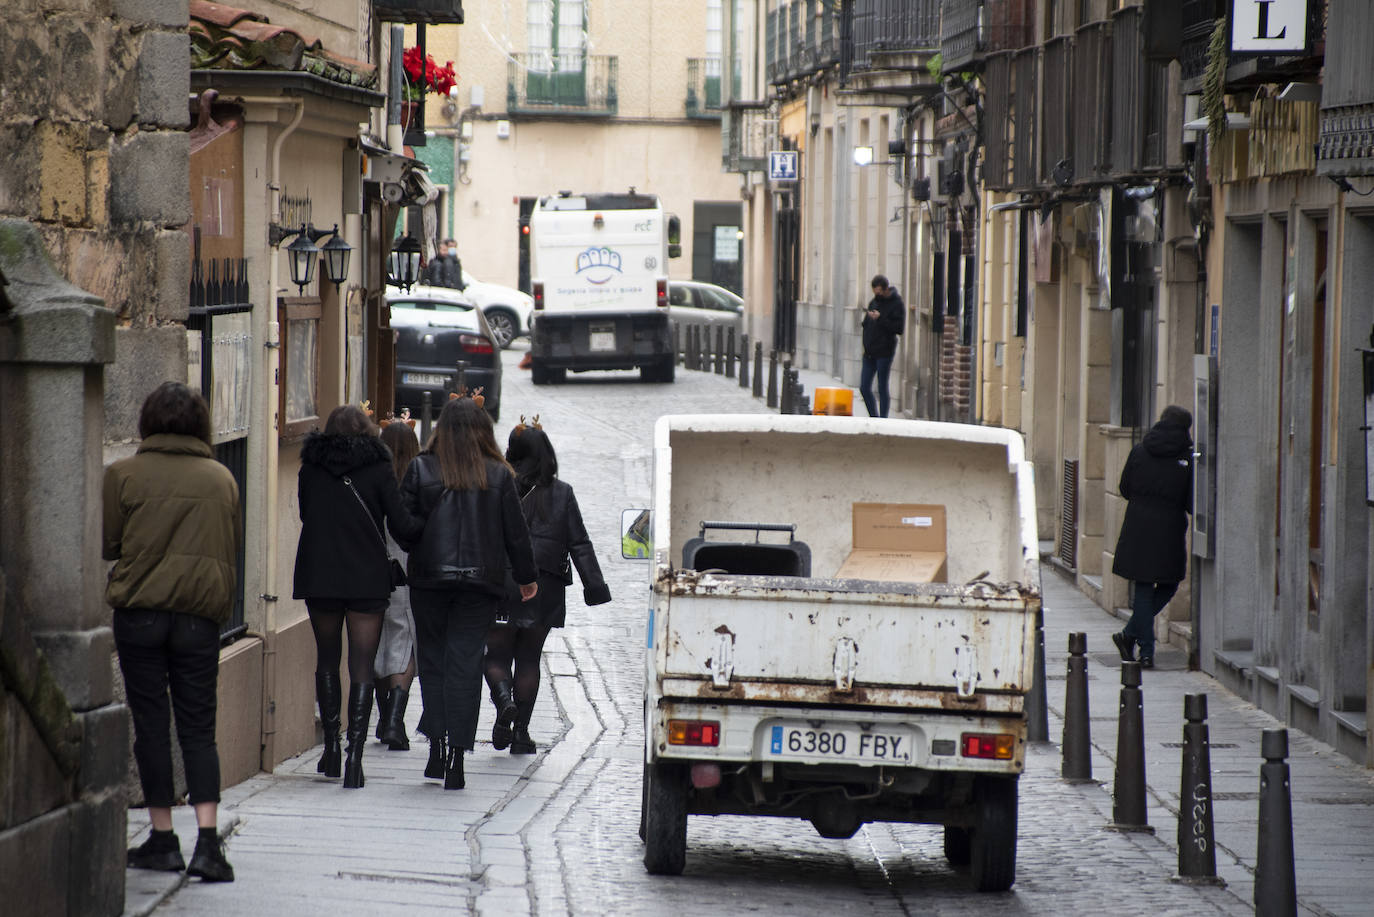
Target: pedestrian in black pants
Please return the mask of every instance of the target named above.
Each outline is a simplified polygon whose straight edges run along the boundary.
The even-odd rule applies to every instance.
[[[898,292],[890,286],[886,277],[880,274],[873,277],[871,284],[874,296],[864,314],[862,329],[863,354],[860,381],[860,392],[870,417],[888,417],[890,404],[889,376],[896,349],[897,337],[904,332],[905,306]],[[873,384],[876,378],[878,391],[876,403],[874,398]]]
[[[424,520],[423,535],[409,548],[408,575],[417,634],[418,664],[425,721],[430,732],[430,753],[424,775],[444,778],[444,789],[462,789],[465,784],[463,753],[473,750],[480,702],[484,640],[496,617],[498,599],[503,595],[507,566],[511,570],[524,602],[538,593],[537,574],[529,531],[521,512],[514,475],[496,445],[490,416],[471,397],[451,399],[444,407],[429,446],[408,466],[401,490],[408,512]]]
[[[1131,581],[1132,615],[1124,630],[1111,636],[1124,662],[1133,660],[1136,645],[1140,650],[1139,662],[1142,668],[1154,668],[1154,617],[1167,605],[1187,573],[1186,537],[1192,502],[1193,468],[1190,412],[1179,406],[1166,406],[1159,420],[1130,452],[1119,480],[1119,491],[1127,504],[1113,563],[1113,573]]]
[[[534,600],[523,603],[510,580],[496,623],[486,635],[486,679],[497,714],[492,733],[492,744],[498,751],[509,747],[512,754],[533,754],[537,749],[527,730],[539,689],[542,648],[550,629],[564,627],[566,617],[565,594],[575,566],[583,587],[584,602],[590,606],[609,602],[612,598],[603,577],[571,486],[558,478],[557,454],[537,418],[528,424],[522,419],[509,436],[506,458],[516,473],[516,485],[531,536],[538,573],[538,594]]]
[[[364,787],[363,757],[374,700],[374,669],[384,618],[393,589],[392,570],[383,529],[384,522],[402,546],[419,535],[422,524],[403,509],[390,454],[367,415],[356,405],[340,405],[329,414],[323,432],[309,434],[302,448],[298,485],[298,504],[302,524],[295,561],[293,597],[305,600],[317,648],[315,676],[317,701],[324,735],[324,750],[316,771],[330,777],[343,776],[343,788]],[[349,689],[347,711],[347,747],[341,755],[339,740],[341,689],[339,673],[345,625],[348,633]]]
[[[179,382],[165,382],[145,399],[138,422],[142,442],[134,456],[111,464],[103,481],[103,558],[114,561],[105,596],[113,610],[113,634],[135,732],[134,750],[143,794],[153,827],[149,839],[126,854],[128,867],[185,872],[206,881],[233,881],[234,873],[216,829],[221,776],[215,736],[220,627],[230,618],[234,601],[238,551],[242,536],[238,489],[230,471],[213,457],[208,405],[200,395]],[[173,711],[187,780],[188,798],[195,811],[199,834],[189,866],[185,864],[170,816],[175,799],[169,730]]]

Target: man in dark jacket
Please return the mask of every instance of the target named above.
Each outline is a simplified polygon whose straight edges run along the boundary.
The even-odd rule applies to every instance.
[[[1115,553],[1112,572],[1132,582],[1132,616],[1124,630],[1111,636],[1123,660],[1133,660],[1135,645],[1139,645],[1141,668],[1153,668],[1155,641],[1153,620],[1175,593],[1187,572],[1186,537],[1192,502],[1193,472],[1190,411],[1178,406],[1165,407],[1160,419],[1130,452],[1120,477],[1119,492],[1128,502]]]
[[[436,257],[426,266],[425,280],[430,285],[447,287],[462,290],[467,285],[463,282],[461,261],[456,254],[456,242],[452,239],[447,239],[440,243]]]
[[[905,307],[900,295],[890,286],[886,277],[880,274],[873,278],[871,284],[874,295],[862,321],[863,356],[860,383],[860,392],[870,417],[888,417],[890,402],[888,379],[896,348],[897,338],[903,332]],[[878,398],[875,404],[873,384],[876,377],[878,386]]]

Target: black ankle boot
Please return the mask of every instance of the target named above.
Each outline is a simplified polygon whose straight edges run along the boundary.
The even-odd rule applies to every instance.
[[[428,760],[424,772],[425,777],[437,779],[441,779],[445,777],[446,757],[446,744],[443,737],[434,737],[430,739]]]
[[[347,747],[345,751],[343,787],[348,788],[362,788],[365,783],[362,762],[374,698],[374,690],[371,684],[355,684],[350,685],[348,708]]]
[[[324,751],[317,765],[317,772],[336,779],[341,773],[340,722],[341,686],[338,671],[319,672],[315,673],[316,694],[323,734]]]
[[[492,744],[496,750],[503,750],[511,744],[512,736],[511,726],[518,712],[514,697],[513,686],[509,679],[500,682],[491,689],[491,699],[496,711],[496,718],[492,732]]]
[[[447,759],[445,763],[444,790],[464,789],[465,785],[465,780],[463,760],[464,750],[448,746],[447,751]]]
[[[385,742],[383,734],[391,703],[391,690],[378,680],[373,682],[375,702],[377,714],[377,723],[375,735],[376,739]]]
[[[404,718],[408,702],[408,690],[400,687],[395,687],[390,690],[388,697],[388,705],[382,722],[379,722],[379,739],[392,750],[409,750],[410,745],[405,725]]]
[[[530,736],[527,723],[515,723],[512,739],[510,743],[510,753],[514,755],[530,755],[536,752],[536,746]]]

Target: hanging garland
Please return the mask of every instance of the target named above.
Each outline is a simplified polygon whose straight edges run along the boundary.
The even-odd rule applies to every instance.
[[[1203,77],[1202,107],[1208,119],[1208,130],[1209,148],[1217,151],[1226,129],[1225,87],[1227,63],[1227,18],[1219,19],[1209,41],[1206,66]]]

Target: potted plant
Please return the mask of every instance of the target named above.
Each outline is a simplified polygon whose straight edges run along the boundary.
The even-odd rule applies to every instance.
[[[433,56],[423,54],[418,46],[404,49],[403,56],[404,83],[402,123],[407,126],[411,123],[416,108],[422,104],[425,93],[432,92],[447,95],[456,84],[458,78],[451,60],[443,66],[438,65]]]

